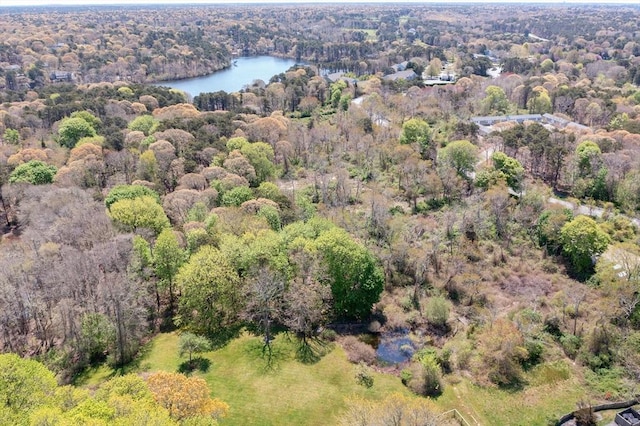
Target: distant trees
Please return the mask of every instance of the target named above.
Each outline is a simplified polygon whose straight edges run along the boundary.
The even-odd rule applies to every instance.
[[[111,189],[105,198],[105,204],[108,209],[110,209],[111,205],[118,201],[125,199],[133,199],[145,196],[151,197],[156,200],[157,203],[160,203],[160,198],[156,191],[141,185],[117,185]]]

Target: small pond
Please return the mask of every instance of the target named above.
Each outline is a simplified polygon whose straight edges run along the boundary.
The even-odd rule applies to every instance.
[[[378,360],[384,364],[392,365],[396,364],[400,364],[410,360],[415,352],[416,348],[414,343],[409,336],[409,332],[405,330],[389,332],[378,334],[370,334],[361,336],[361,339],[366,343],[371,345],[376,351]]]

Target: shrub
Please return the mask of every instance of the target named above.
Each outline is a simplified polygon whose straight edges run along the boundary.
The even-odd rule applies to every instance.
[[[346,351],[348,360],[353,363],[360,363],[373,364],[376,360],[376,353],[373,347],[363,342],[354,336],[347,336],[341,342],[344,349]]]
[[[412,370],[406,368],[401,371],[400,375],[401,381],[405,386],[407,386],[409,382],[410,382],[413,376]]]
[[[566,334],[568,335],[564,335],[560,338],[560,342],[565,353],[569,357],[573,359],[575,358],[582,343],[581,339],[577,336],[570,334]]]
[[[356,371],[356,375],[355,375],[357,383],[367,388],[371,388],[374,383],[374,379],[370,372],[369,368],[364,364],[360,363]]]
[[[422,357],[419,362],[413,362],[408,369],[404,370],[403,375],[403,383],[417,395],[434,397],[441,394],[443,390],[440,368],[434,355],[428,355]]]
[[[449,315],[449,302],[442,297],[433,297],[429,298],[425,306],[425,316],[429,323],[434,326],[443,328],[446,326]]]
[[[335,341],[337,338],[337,334],[334,330],[330,329],[323,329],[321,333],[320,332],[320,336],[323,340],[331,342]]]

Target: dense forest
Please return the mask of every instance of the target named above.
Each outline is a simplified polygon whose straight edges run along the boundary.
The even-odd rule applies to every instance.
[[[640,8],[630,6],[438,5],[332,5],[0,8],[0,416],[1,424],[350,424],[555,424],[563,414],[573,413],[577,424],[597,424],[594,405],[637,398],[640,375]],[[265,82],[248,82],[242,91],[188,94],[152,82],[210,74],[247,55],[269,55],[305,61]],[[388,342],[395,344],[391,361],[381,355]]]

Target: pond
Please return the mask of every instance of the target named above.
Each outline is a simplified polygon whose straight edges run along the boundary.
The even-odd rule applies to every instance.
[[[414,354],[416,349],[415,344],[411,339],[407,330],[402,330],[393,332],[386,332],[379,334],[366,334],[361,336],[361,340],[370,345],[375,349],[378,360],[384,364],[390,365],[401,364],[411,359]]]
[[[231,67],[205,76],[187,79],[163,81],[155,84],[182,90],[192,97],[194,97],[204,92],[214,92],[223,90],[228,93],[236,92],[249,85],[256,80],[262,80],[266,83],[275,75],[279,74],[286,71],[298,63],[292,59],[286,59],[269,56],[255,56],[253,57],[240,57],[235,59]]]

